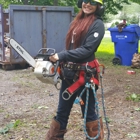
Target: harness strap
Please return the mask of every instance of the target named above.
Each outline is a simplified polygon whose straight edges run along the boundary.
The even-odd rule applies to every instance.
[[[85,72],[84,71],[80,71],[79,75],[79,79],[75,82],[69,87],[68,86],[67,91],[71,94],[72,94],[82,86],[85,84],[85,80],[84,76]]]
[[[99,69],[100,65],[97,59],[92,60],[94,61],[88,62],[88,66],[93,67],[91,68],[96,68],[97,74],[100,73],[100,67]],[[91,79],[95,85],[99,85],[98,75],[95,76],[97,77],[91,77],[90,81]]]
[[[85,63],[81,63],[83,64],[69,62],[68,63],[64,63],[62,64],[64,68],[66,68],[74,70],[82,70],[86,71],[87,69],[96,68],[98,73],[99,71],[100,73],[99,64],[99,63],[97,59],[94,60],[90,62]]]
[[[66,68],[73,70],[84,70],[85,72],[86,68],[85,64],[79,64],[68,62],[70,63],[65,63],[64,62],[63,67]],[[88,64],[87,68],[90,69],[91,68]]]
[[[96,60],[90,62],[79,65],[80,64],[75,65],[77,64],[67,63],[63,64],[64,67],[68,67],[67,68],[76,70],[77,67],[79,71],[79,79],[75,82],[63,92],[62,97],[63,95],[63,99],[68,100],[73,94],[75,92],[82,86],[85,84],[85,76],[87,71],[88,73],[88,69],[92,74],[93,72],[92,70],[96,71],[97,75],[96,73],[96,77],[94,76],[93,75],[90,79],[90,82],[92,79],[92,81],[95,85],[99,85],[98,74],[100,71],[99,67],[99,63],[97,59],[94,59]]]

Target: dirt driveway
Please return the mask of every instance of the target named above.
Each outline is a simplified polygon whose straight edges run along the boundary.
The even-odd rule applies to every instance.
[[[41,82],[37,79],[29,67],[28,69],[23,69],[7,71],[0,69],[0,126],[0,140],[44,140],[47,130],[48,130],[51,118],[55,115],[58,101],[58,92],[53,85],[48,85]],[[131,70],[131,67],[117,66],[107,66],[105,73],[103,76],[104,100],[105,102],[106,112],[109,124],[110,134],[110,140],[140,140],[140,102],[135,102],[131,100],[139,100],[140,90],[140,69],[136,70],[136,75],[131,75],[127,74],[127,70]],[[68,127],[68,132],[66,133],[65,140],[85,140],[85,138],[82,125],[83,125],[83,121],[81,117],[80,107],[75,103],[70,116]],[[100,113],[103,117],[102,101],[101,94],[101,86],[98,91],[98,97],[100,109]],[[105,132],[105,138],[107,138],[107,130],[104,122]]]

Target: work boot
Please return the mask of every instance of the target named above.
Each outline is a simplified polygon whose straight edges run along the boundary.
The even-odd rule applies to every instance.
[[[87,132],[90,137],[95,138],[97,136],[98,132],[98,120],[95,121],[87,122],[86,125]],[[95,140],[103,140],[104,138],[104,134],[103,125],[102,118],[100,118],[100,134],[98,138]],[[89,140],[87,137],[86,140]]]
[[[45,140],[64,140],[64,135],[66,132],[66,130],[60,130],[60,124],[57,120],[53,119],[49,130],[48,132]]]

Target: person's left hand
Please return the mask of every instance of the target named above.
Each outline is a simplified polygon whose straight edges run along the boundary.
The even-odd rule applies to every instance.
[[[57,53],[49,57],[49,60],[53,62],[55,62],[59,60],[58,54]]]

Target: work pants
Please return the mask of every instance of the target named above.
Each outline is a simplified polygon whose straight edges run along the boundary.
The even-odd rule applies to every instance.
[[[60,129],[63,130],[65,130],[67,126],[68,121],[71,109],[72,109],[73,105],[74,102],[77,96],[80,95],[80,94],[85,87],[85,85],[83,86],[77,91],[73,94],[69,100],[64,100],[62,97],[62,93],[70,86],[69,83],[72,83],[72,80],[70,80],[66,79],[70,82],[65,81],[67,80],[62,80],[62,85],[60,90],[59,99],[58,107],[56,117],[55,117],[60,123],[60,127],[61,125]],[[93,92],[90,88],[89,93],[89,97],[88,106],[86,122],[88,122],[92,121],[97,120],[97,115],[95,109],[95,101],[93,93]],[[86,100],[86,90],[85,92],[82,96],[82,100],[84,101],[84,105],[81,105],[81,109],[82,113],[81,117],[84,117],[85,108]]]

